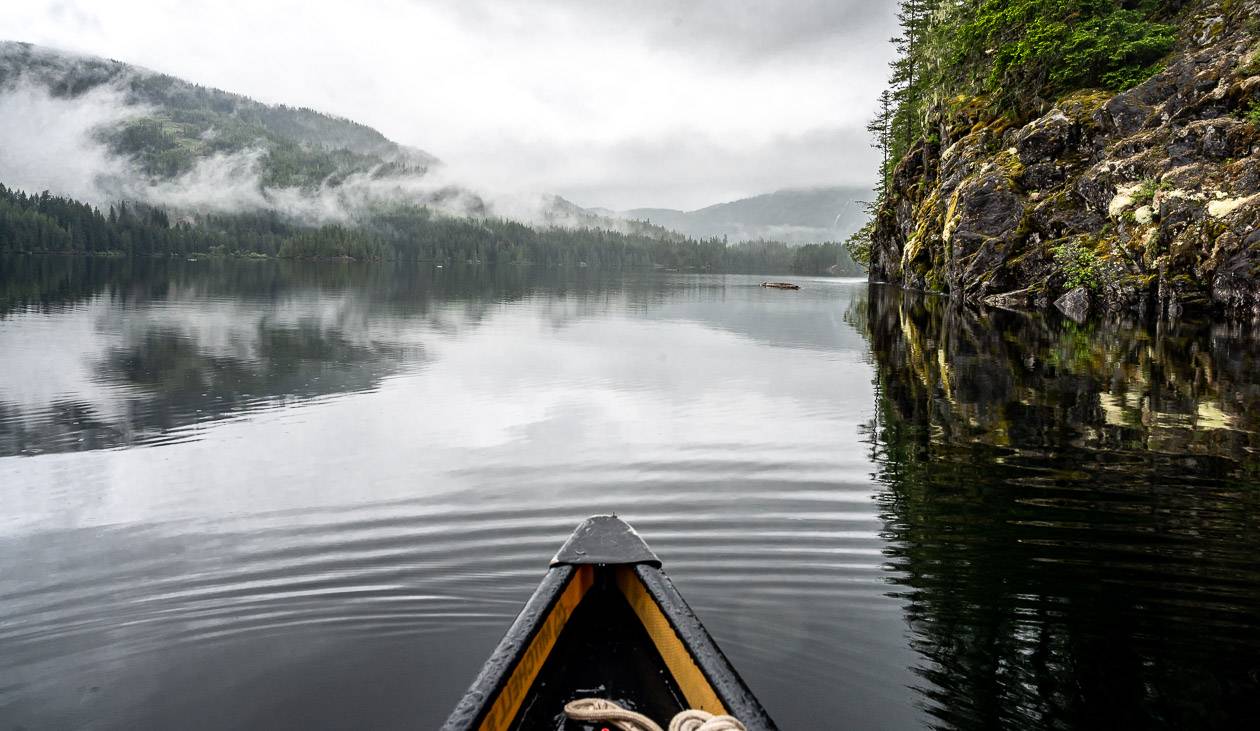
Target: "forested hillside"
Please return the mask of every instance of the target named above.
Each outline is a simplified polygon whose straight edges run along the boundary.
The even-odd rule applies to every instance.
[[[124,101],[142,112],[101,133],[112,151],[135,161],[146,175],[168,178],[189,172],[197,161],[211,155],[260,150],[263,185],[276,187],[317,186],[357,172],[383,176],[423,173],[438,160],[424,151],[396,144],[368,126],[308,109],[263,104],[243,96],[209,88],[112,60],[66,53],[18,42],[0,42],[0,88],[23,82],[47,88],[57,97],[75,97],[100,88],[118,89]]]
[[[778,242],[756,241],[727,246],[719,237],[688,237],[652,224],[607,218],[585,210],[557,196],[539,196],[527,212],[530,223],[508,220],[482,197],[464,188],[430,180],[436,158],[423,151],[394,143],[370,127],[311,110],[271,105],[111,60],[66,53],[21,43],[0,42],[0,91],[8,95],[28,89],[72,104],[65,110],[90,112],[103,120],[77,143],[88,153],[102,146],[112,160],[92,202],[47,192],[0,187],[0,252],[39,252],[152,256],[250,255],[324,259],[397,260],[552,266],[655,267],[686,270],[833,273],[856,273],[857,268],[838,244],[795,249]],[[6,144],[43,145],[37,129],[33,139],[6,140]],[[27,96],[12,103],[32,103]]]
[[[1092,309],[1178,314],[1186,308],[1249,309],[1260,305],[1251,246],[1260,217],[1260,178],[1255,173],[1260,145],[1260,4],[1252,0],[1140,0],[985,0],[963,3],[941,0],[902,0],[897,60],[870,129],[885,160],[871,222],[850,243],[858,258],[870,257],[872,277],[916,288],[1012,306],[1058,304],[1077,317]]]
[[[383,205],[424,206],[450,214],[477,217],[513,217],[544,226],[597,227],[667,237],[671,232],[642,223],[598,216],[554,195],[528,196],[528,203],[495,201],[441,170],[439,159],[423,150],[395,143],[370,126],[305,108],[265,104],[244,96],[203,86],[122,62],[16,42],[0,41],[0,100],[14,116],[52,117],[54,129],[35,129],[20,139],[0,128],[0,146],[60,145],[44,159],[27,154],[26,167],[67,168],[81,174],[70,182],[94,205],[133,200],[173,210],[223,213],[277,211],[307,223],[347,223]],[[0,183],[37,190],[48,187],[44,170],[28,171],[35,181],[16,179],[14,170],[0,170]],[[69,123],[61,130],[58,116],[94,121],[89,130]]]
[[[903,0],[900,4],[901,35],[895,41],[899,55],[892,68],[890,85],[880,100],[880,113],[871,125],[878,133],[878,144],[886,148],[885,181],[915,140],[941,140],[948,117],[962,110],[1015,121],[1047,112],[1054,101],[1080,88],[1116,92],[1131,88],[1161,70],[1160,60],[1175,46],[1176,34],[1175,17],[1187,0],[985,0],[962,3],[937,0]]]

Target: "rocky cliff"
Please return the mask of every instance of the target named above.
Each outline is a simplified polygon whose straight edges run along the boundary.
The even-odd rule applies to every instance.
[[[897,165],[874,223],[870,278],[977,302],[1016,308],[1057,306],[1078,320],[1095,311],[1176,317],[1191,309],[1260,318],[1260,0],[1189,3],[1178,20],[1181,40],[1155,76],[1121,94],[1084,90],[1039,105],[1038,114],[1029,120],[992,114],[979,99],[955,98],[928,120],[932,134],[914,144]]]

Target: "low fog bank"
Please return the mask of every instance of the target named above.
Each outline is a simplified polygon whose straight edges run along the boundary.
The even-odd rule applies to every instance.
[[[347,222],[373,209],[403,204],[422,205],[447,216],[496,216],[538,226],[577,227],[598,225],[625,231],[643,229],[630,222],[596,217],[557,197],[544,194],[493,194],[475,190],[447,167],[435,162],[419,172],[384,164],[346,174],[329,175],[316,186],[277,186],[264,183],[264,164],[269,153],[265,139],[239,150],[198,157],[190,169],[172,177],[147,174],[136,158],[114,152],[108,137],[128,122],[153,116],[158,108],[131,101],[121,78],[72,96],[55,94],[43,81],[21,76],[0,91],[0,183],[31,193],[47,191],[75,198],[103,209],[122,201],[150,204],[179,213],[218,214],[271,210],[312,225]]]

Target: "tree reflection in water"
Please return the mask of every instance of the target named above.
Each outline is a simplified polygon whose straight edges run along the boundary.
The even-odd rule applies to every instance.
[[[877,410],[869,433],[887,533],[890,576],[906,603],[923,703],[940,728],[1225,727],[1260,716],[1260,465],[1260,341],[1240,328],[1183,324],[1149,327],[1121,324],[1077,325],[1065,320],[1004,311],[973,311],[944,300],[872,286],[869,300],[856,304],[848,319],[868,333],[876,370]]]

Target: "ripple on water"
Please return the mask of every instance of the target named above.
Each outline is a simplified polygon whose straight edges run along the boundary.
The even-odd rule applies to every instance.
[[[90,280],[65,308],[7,313],[0,326],[0,573],[0,717],[31,728],[436,727],[575,527],[589,513],[617,511],[645,535],[688,600],[783,727],[1229,727],[1257,715],[1260,599],[1256,349],[1252,339],[1180,326],[1084,328],[1026,314],[969,311],[846,285],[767,293],[751,278],[708,276],[589,277],[516,271],[428,274],[402,269],[216,263],[199,274],[165,269],[127,274],[127,288]]]

